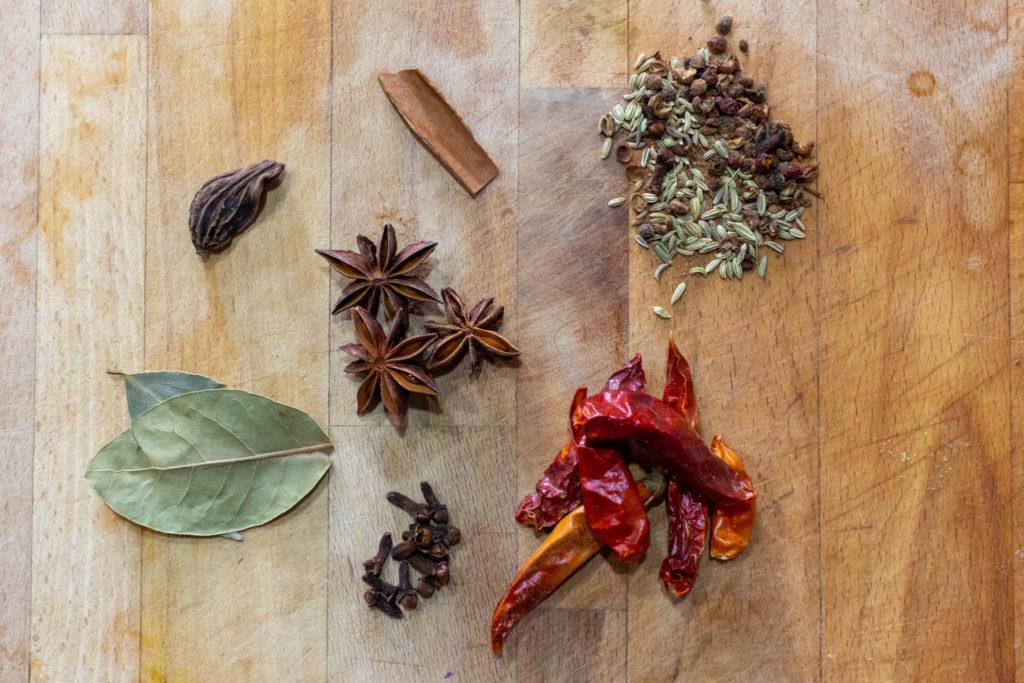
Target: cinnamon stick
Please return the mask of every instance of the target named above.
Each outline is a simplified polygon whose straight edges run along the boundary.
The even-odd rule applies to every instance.
[[[498,169],[493,160],[475,139],[470,128],[428,78],[418,68],[390,73],[379,73],[378,79],[383,89],[412,132],[464,188],[474,196],[498,174]]]

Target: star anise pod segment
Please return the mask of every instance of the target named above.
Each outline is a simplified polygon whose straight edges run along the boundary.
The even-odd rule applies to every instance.
[[[378,245],[374,245],[369,239],[362,235],[357,236],[358,252],[343,250],[317,250],[337,271],[354,280],[346,286],[332,312],[336,314],[357,306],[365,307],[372,315],[376,314],[379,302],[383,299],[385,311],[389,318],[394,317],[397,311],[406,308],[410,300],[431,301],[440,301],[438,295],[421,279],[411,273],[424,262],[436,246],[437,242],[427,241],[412,244],[398,251],[395,230],[391,224],[385,224]]]
[[[357,358],[343,370],[352,373],[368,373],[357,392],[357,412],[360,416],[373,409],[381,401],[395,424],[400,425],[405,422],[409,392],[437,396],[439,388],[419,363],[419,356],[435,338],[434,333],[404,338],[408,327],[408,318],[403,308],[397,309],[389,333],[385,335],[383,328],[367,310],[356,305],[351,311],[357,343],[342,345],[341,350]]]
[[[467,313],[463,301],[453,289],[445,288],[442,293],[448,320],[447,324],[430,321],[424,324],[428,330],[437,333],[438,339],[426,366],[432,372],[438,369],[453,366],[467,349],[472,373],[479,370],[483,356],[516,357],[522,352],[496,331],[503,321],[503,307],[493,305],[493,298],[486,298],[480,301]]]

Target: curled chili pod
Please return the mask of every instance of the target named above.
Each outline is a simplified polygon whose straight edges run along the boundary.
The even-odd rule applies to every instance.
[[[634,439],[650,451],[670,475],[703,499],[718,502],[737,502],[752,499],[756,494],[749,482],[744,480],[723,461],[712,453],[690,426],[686,418],[670,405],[645,394],[627,391],[607,391],[586,399],[575,413],[574,422],[580,425],[589,443],[611,440]]]
[[[571,440],[559,452],[535,487],[536,492],[525,496],[517,508],[516,519],[521,524],[534,527],[539,531],[544,531],[554,526],[566,514],[580,503],[581,499],[578,466],[578,456],[575,442]],[[634,358],[615,371],[606,382],[604,390],[620,389],[634,391],[643,391],[645,387],[645,375],[643,370],[641,357],[638,353]],[[570,410],[570,424],[574,430],[574,439],[582,436],[572,420],[573,415],[586,396],[586,387],[580,387],[574,396]]]
[[[681,489],[676,480],[669,481],[666,501],[669,523],[669,553],[662,563],[659,574],[666,590],[681,598],[690,592],[698,572],[700,558],[704,551],[708,522],[707,506],[698,500],[690,493]]]
[[[578,460],[576,443],[571,439],[559,452],[555,459],[547,468],[535,487],[536,492],[525,497],[518,506],[515,517],[519,523],[528,526],[534,526],[539,532],[551,528],[571,510],[580,504],[580,484],[577,466]],[[579,387],[573,399],[569,416],[586,399],[587,387]]]
[[[659,573],[666,591],[682,597],[690,591],[695,580],[704,546],[707,529],[707,507],[688,493],[681,490],[674,480],[670,485],[670,491],[666,507],[669,520],[669,553],[662,563]],[[686,420],[695,433],[700,434],[700,422],[695,399],[693,382],[689,364],[675,345],[673,337],[670,333],[663,401],[677,410]]]
[[[671,332],[669,337],[666,382],[662,400],[666,403],[675,408],[685,417],[689,425],[697,435],[701,434],[699,415],[697,410],[692,377],[688,362],[675,345],[673,336]]]
[[[282,163],[267,159],[249,166],[218,175],[204,183],[195,196],[190,207],[189,224],[191,239],[197,253],[201,254],[222,249],[228,245],[232,239],[251,225],[258,215],[263,200],[265,185],[279,176],[285,168]]]
[[[643,557],[650,545],[650,526],[641,496],[627,464],[621,454],[613,449],[591,447],[581,443],[578,447],[578,462],[582,501],[587,520],[596,537],[611,548],[617,558],[627,562],[637,562]]]
[[[720,504],[714,505],[711,519],[711,530],[710,553],[713,558],[720,560],[734,559],[747,547],[753,530],[755,515],[756,500],[752,499],[741,503]],[[720,436],[716,436],[712,439],[711,450],[749,483],[750,479],[739,459],[731,448],[727,446]]]
[[[642,365],[641,355],[637,354],[636,356],[613,373],[609,378],[604,386],[603,391],[614,390],[624,390],[641,392],[644,391],[646,384],[645,374]]]
[[[492,619],[491,633],[493,650],[496,654],[501,655],[505,638],[516,623],[535,606],[540,603],[580,567],[595,555],[603,545],[588,524],[583,506],[578,506],[568,513],[536,549],[517,574],[496,607]],[[664,493],[665,477],[653,472],[636,485],[645,507],[649,509]]]

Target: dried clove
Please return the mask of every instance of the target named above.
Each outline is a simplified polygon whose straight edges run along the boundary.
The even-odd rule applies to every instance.
[[[416,609],[418,602],[417,594],[411,585],[409,570],[410,566],[408,562],[402,562],[399,566],[399,583],[396,598],[397,603],[408,610]]]
[[[234,170],[218,175],[204,183],[196,194],[190,206],[189,225],[192,242],[198,255],[222,249],[230,243],[232,239],[251,225],[258,215],[264,198],[267,183],[277,178],[284,170],[284,165],[279,162],[267,159],[244,168]]]
[[[435,536],[440,536],[444,544],[450,548],[458,544],[461,540],[461,532],[457,527],[451,526],[443,526],[435,528],[444,531],[440,534],[435,530]]]
[[[424,555],[417,554],[409,558],[408,562],[412,568],[423,575],[437,586],[442,586],[448,584],[450,577],[450,572],[449,563],[446,561],[437,562]]]
[[[435,590],[434,584],[426,577],[421,577],[417,583],[416,592],[425,599],[429,599],[433,594]]]
[[[448,585],[450,578],[450,571],[448,562],[444,562],[438,564],[433,575],[434,580],[441,586]]]
[[[427,505],[414,501],[403,494],[394,491],[386,493],[386,497],[389,503],[398,507],[414,517],[417,522],[425,523],[430,520],[430,512]]]
[[[362,581],[385,597],[389,599],[399,591],[398,587],[382,580],[379,576],[367,574],[362,576]]]
[[[407,558],[418,551],[418,547],[410,540],[404,540],[395,546],[391,551],[391,557],[395,560],[403,560]],[[406,535],[404,532],[403,537]]]
[[[401,535],[402,541],[392,546],[391,534],[385,534],[381,539],[377,555],[363,563],[367,573],[362,578],[371,588],[365,595],[368,605],[393,617],[401,618],[401,608],[416,609],[419,598],[429,599],[437,589],[450,581],[449,548],[461,542],[461,530],[448,524],[449,518],[447,507],[440,502],[430,484],[422,481],[420,487],[426,504],[421,504],[400,493],[391,492],[386,495],[388,501],[412,515],[416,520]],[[380,574],[388,556],[400,562],[398,586],[382,581]],[[413,589],[409,569],[414,569],[422,575]]]
[[[435,541],[430,528],[426,526],[418,525],[412,531],[412,535],[411,542],[417,547],[422,549],[431,547]]]
[[[408,563],[414,569],[421,574],[426,575],[432,575],[434,574],[439,563],[422,554],[417,554],[409,558]]]
[[[391,618],[402,619],[403,617],[402,611],[394,601],[385,597],[377,590],[371,589],[364,592],[364,598],[370,608],[381,611]]]
[[[435,542],[425,552],[431,557],[438,560],[444,559],[448,557],[448,548],[442,542]]]
[[[383,566],[392,549],[392,538],[390,533],[386,533],[381,537],[377,554],[371,559],[364,561],[363,566],[367,574],[374,576],[380,576]]]
[[[414,523],[409,526],[409,530],[402,534],[404,540],[410,541],[419,548],[428,548],[436,542],[442,543],[446,546],[451,547],[458,544],[461,539],[461,532],[457,527],[446,525],[423,525]]]
[[[447,507],[440,502],[432,488],[428,482],[424,481],[419,484],[423,496],[431,516],[431,520],[439,524],[448,524],[449,518]]]

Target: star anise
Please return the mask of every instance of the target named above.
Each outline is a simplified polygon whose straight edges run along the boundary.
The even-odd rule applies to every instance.
[[[452,288],[444,288],[442,292],[449,324],[430,321],[425,324],[427,329],[438,334],[438,340],[427,363],[427,367],[431,372],[457,363],[468,346],[471,372],[478,372],[482,359],[481,354],[486,356],[511,357],[520,355],[521,351],[496,331],[503,319],[503,306],[493,306],[493,298],[486,298],[478,302],[468,314],[461,298]]]
[[[406,421],[408,392],[432,395],[438,395],[438,388],[435,382],[419,364],[418,356],[436,337],[432,334],[404,338],[408,325],[408,318],[404,308],[397,309],[389,333],[385,335],[383,328],[367,310],[356,305],[352,310],[352,318],[358,343],[343,345],[341,350],[357,358],[343,370],[350,373],[366,372],[367,376],[357,391],[357,412],[360,416],[371,410],[382,400],[393,422],[400,427]]]
[[[315,250],[337,270],[354,281],[347,285],[332,312],[336,314],[358,305],[364,306],[372,316],[376,314],[379,302],[382,298],[388,319],[394,316],[397,310],[406,308],[410,300],[441,301],[436,293],[421,279],[410,274],[430,255],[436,246],[436,242],[426,241],[409,245],[396,254],[397,248],[394,227],[390,224],[385,224],[378,245],[374,245],[368,238],[362,235],[356,236],[360,253],[344,250]]]

